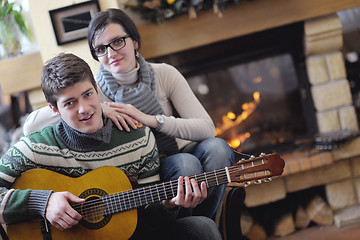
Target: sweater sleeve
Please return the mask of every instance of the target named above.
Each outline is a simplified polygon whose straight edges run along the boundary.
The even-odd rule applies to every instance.
[[[1,216],[1,223],[6,224],[14,223],[32,220],[40,217],[44,219],[47,203],[52,191],[34,190],[29,189],[25,190],[12,189],[8,189],[4,187],[0,187],[2,194],[1,201],[1,206],[5,206],[0,210]]]
[[[26,190],[14,189],[11,188],[16,179],[24,172],[29,169],[22,163],[26,160],[24,155],[19,149],[19,143],[17,143],[5,153],[1,159],[0,170],[0,221],[2,223],[12,223],[25,221],[39,217],[44,217],[47,204],[51,191],[43,191],[27,189]]]
[[[215,127],[212,120],[200,102],[196,97],[186,80],[179,71],[172,66],[165,64],[153,64],[154,69],[158,83],[157,96],[160,103],[164,109],[167,116],[161,131],[168,135],[187,140],[196,141],[201,141],[210,137],[214,137],[215,131]],[[173,105],[180,117],[174,117],[170,116],[172,114],[171,105],[172,103]]]

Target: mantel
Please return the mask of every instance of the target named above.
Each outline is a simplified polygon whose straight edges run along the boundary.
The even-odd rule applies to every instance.
[[[360,0],[261,0],[253,0],[249,1],[241,1],[241,4],[237,6],[228,6],[224,11],[222,19],[216,16],[211,10],[199,12],[197,20],[189,20],[186,15],[169,20],[162,24],[154,24],[150,23],[139,25],[139,29],[142,39],[141,53],[146,58],[153,58],[167,55],[224,40],[249,34],[264,30],[289,24],[337,12],[346,9],[360,6]]]

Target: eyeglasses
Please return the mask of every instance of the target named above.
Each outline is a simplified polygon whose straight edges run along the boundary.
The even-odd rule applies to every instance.
[[[130,35],[126,35],[126,36],[118,38],[115,39],[108,44],[106,45],[101,45],[96,47],[92,49],[94,53],[97,57],[102,57],[108,54],[108,47],[115,51],[118,51],[126,46],[126,38],[130,37]]]

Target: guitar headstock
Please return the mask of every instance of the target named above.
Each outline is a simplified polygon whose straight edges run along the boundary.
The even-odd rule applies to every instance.
[[[321,150],[333,150],[338,148],[352,140],[360,135],[360,131],[353,132],[347,131],[342,131],[338,132],[333,132],[325,134],[320,134],[316,136],[315,141],[315,145],[316,149]]]
[[[232,182],[237,182],[244,183],[246,188],[250,183],[260,184],[263,180],[264,182],[271,181],[271,177],[282,175],[285,164],[284,160],[277,154],[275,153],[273,154],[267,154],[269,155],[262,154],[258,157],[251,157],[250,159],[242,160],[230,167],[229,166],[229,170],[230,178]]]

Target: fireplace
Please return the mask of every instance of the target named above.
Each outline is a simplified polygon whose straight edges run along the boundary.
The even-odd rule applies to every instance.
[[[266,152],[283,151],[300,139],[311,137],[317,132],[315,114],[310,94],[309,85],[306,73],[303,45],[303,23],[300,22],[281,27],[192,49],[163,57],[151,59],[156,62],[167,62],[178,68],[186,78],[194,92],[213,120],[216,126],[216,135],[226,140],[235,150],[255,154]]]
[[[336,14],[328,15],[222,41],[163,56],[149,59],[156,62],[166,62],[175,66],[184,74],[196,95],[210,114],[216,125],[218,134],[232,144],[232,140],[238,138],[232,146],[238,150],[256,155],[260,152],[278,152],[286,163],[283,175],[268,183],[251,185],[246,188],[245,208],[249,214],[245,219],[241,215],[241,227],[247,226],[247,230],[242,233],[247,236],[260,233],[265,238],[269,235],[286,236],[315,222],[314,214],[308,213],[322,205],[327,219],[319,225],[333,224],[340,227],[360,220],[359,215],[354,214],[360,211],[360,152],[359,148],[360,138],[355,136],[342,142],[337,149],[314,149],[313,140],[319,136],[332,138],[332,133],[344,134],[348,132],[358,133],[358,121],[352,101],[350,88],[341,51],[343,45],[341,24]],[[271,221],[273,225],[270,230],[264,223],[270,221],[264,214],[265,220],[257,217],[266,211],[275,217]],[[303,214],[309,217],[303,226],[297,225],[296,219]],[[230,183],[229,186],[243,186]],[[277,212],[278,208],[286,210]],[[317,215],[324,216],[322,211]]]

